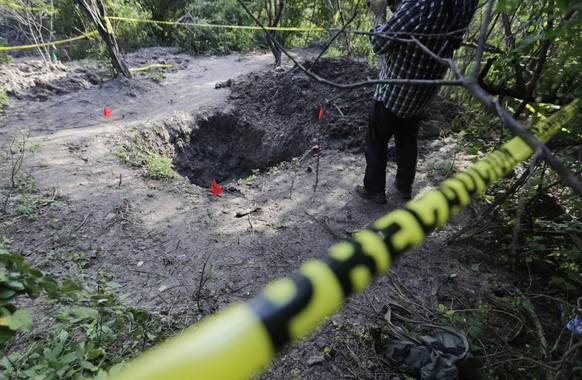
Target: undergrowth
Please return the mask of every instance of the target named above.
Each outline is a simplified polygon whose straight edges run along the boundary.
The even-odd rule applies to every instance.
[[[122,163],[128,164],[133,167],[140,168],[147,177],[158,180],[161,179],[181,179],[181,175],[174,170],[174,163],[170,153],[165,151],[156,145],[155,141],[158,135],[157,126],[155,123],[147,128],[139,129],[132,129],[127,131],[122,135],[115,138],[116,147],[111,152],[120,159]]]
[[[0,352],[0,379],[61,378],[104,378],[106,374],[118,371],[125,361],[165,338],[170,328],[183,328],[163,322],[161,318],[147,310],[131,306],[131,295],[120,293],[121,285],[111,281],[105,273],[99,272],[93,275],[84,273],[81,254],[72,254],[73,261],[78,263],[81,274],[75,278],[56,281],[51,276],[33,268],[20,254],[11,250],[9,241],[5,238],[0,245]]]

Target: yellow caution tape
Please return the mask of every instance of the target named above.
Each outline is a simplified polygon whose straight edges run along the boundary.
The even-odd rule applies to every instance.
[[[531,104],[527,103],[525,107],[526,107],[527,110],[541,119],[545,119],[545,116],[537,111]],[[523,100],[515,98],[513,98],[521,104],[523,103]]]
[[[37,12],[42,11],[46,11],[50,13],[54,13],[58,12],[58,9],[49,7],[44,8],[36,7],[27,7],[11,2],[3,0],[0,0],[0,3],[3,3],[13,8],[23,10],[33,11]]]
[[[136,68],[131,68],[128,70],[133,71],[143,71],[148,70],[152,68],[160,67],[164,68],[171,67],[175,66],[172,64],[152,64],[147,66]]]
[[[105,17],[106,29],[109,34],[114,34],[114,31],[110,22],[110,21],[109,17]]]
[[[132,18],[126,18],[120,17],[108,16],[107,18],[111,20],[116,20],[133,22],[146,23],[169,25],[188,26],[192,26],[206,28],[219,28],[234,29],[257,30],[263,30],[263,28],[256,26],[242,26],[228,25],[189,23],[180,22],[164,21],[148,20]],[[327,31],[323,28],[309,28],[287,27],[263,27],[267,30],[280,31],[295,31],[299,32],[316,31]]]
[[[77,37],[71,38],[65,40],[55,41],[47,43],[29,45],[13,46],[0,46],[0,51],[5,51],[25,49],[44,47],[48,46],[57,45],[73,41],[87,38],[98,34],[97,30],[87,33]]]
[[[436,189],[375,221],[371,227],[355,234],[353,239],[333,245],[325,258],[306,262],[293,277],[276,280],[266,285],[262,293],[247,302],[235,304],[187,329],[183,333],[152,349],[127,364],[120,373],[111,377],[115,380],[248,379],[264,367],[285,344],[305,336],[339,308],[349,295],[363,291],[375,277],[388,271],[392,262],[408,249],[418,245],[437,227],[442,225],[475,197],[512,170],[514,166],[532,155],[534,151],[521,138],[515,137],[464,172],[459,173],[446,180]],[[579,111],[580,102],[576,101],[541,122],[532,130],[540,141],[546,142]]]

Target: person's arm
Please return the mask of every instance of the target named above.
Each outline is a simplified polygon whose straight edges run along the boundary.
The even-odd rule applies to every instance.
[[[379,54],[387,53],[399,42],[389,37],[403,38],[407,38],[409,33],[414,31],[418,24],[420,15],[420,6],[418,0],[404,0],[397,8],[388,21],[385,20],[385,14],[376,15],[375,25],[373,29],[374,34],[371,38],[371,41],[374,53]],[[386,38],[378,34],[387,34]]]

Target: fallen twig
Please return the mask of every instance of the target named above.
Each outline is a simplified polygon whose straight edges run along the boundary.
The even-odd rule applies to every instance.
[[[324,229],[335,237],[342,240],[346,238],[345,236],[342,236],[336,232],[326,223],[325,219],[323,220],[318,219],[318,218],[306,211],[304,211],[305,213],[315,221],[321,225]]]
[[[238,219],[245,216],[256,212],[261,210],[261,208],[256,206],[242,211],[237,212],[235,215]]]

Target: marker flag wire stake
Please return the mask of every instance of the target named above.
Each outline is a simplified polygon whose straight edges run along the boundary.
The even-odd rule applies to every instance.
[[[112,109],[106,106],[104,106],[104,117],[109,118],[111,118],[112,114]]]
[[[217,183],[215,179],[213,179],[211,186],[211,190],[216,196],[220,195],[223,191],[223,190],[219,184]]]
[[[340,308],[348,295],[363,291],[376,276],[386,273],[394,260],[410,248],[420,245],[430,232],[442,225],[475,197],[512,170],[515,165],[531,156],[534,152],[521,138],[515,137],[465,171],[458,173],[441,183],[439,187],[376,220],[369,228],[357,232],[352,239],[331,246],[325,258],[306,261],[292,277],[277,279],[267,284],[259,295],[247,301],[231,305],[145,353],[126,364],[120,372],[111,376],[113,380],[247,379],[265,367],[286,344],[304,337]],[[577,100],[532,127],[531,131],[542,142],[546,142],[580,111],[581,102]]]
[[[96,35],[99,32],[95,31],[91,31],[93,32],[86,33],[80,36],[63,40],[46,43],[29,45],[13,46],[9,46],[5,47],[0,45],[0,51],[5,51],[25,49],[35,48],[48,46],[57,45],[86,38]]]

